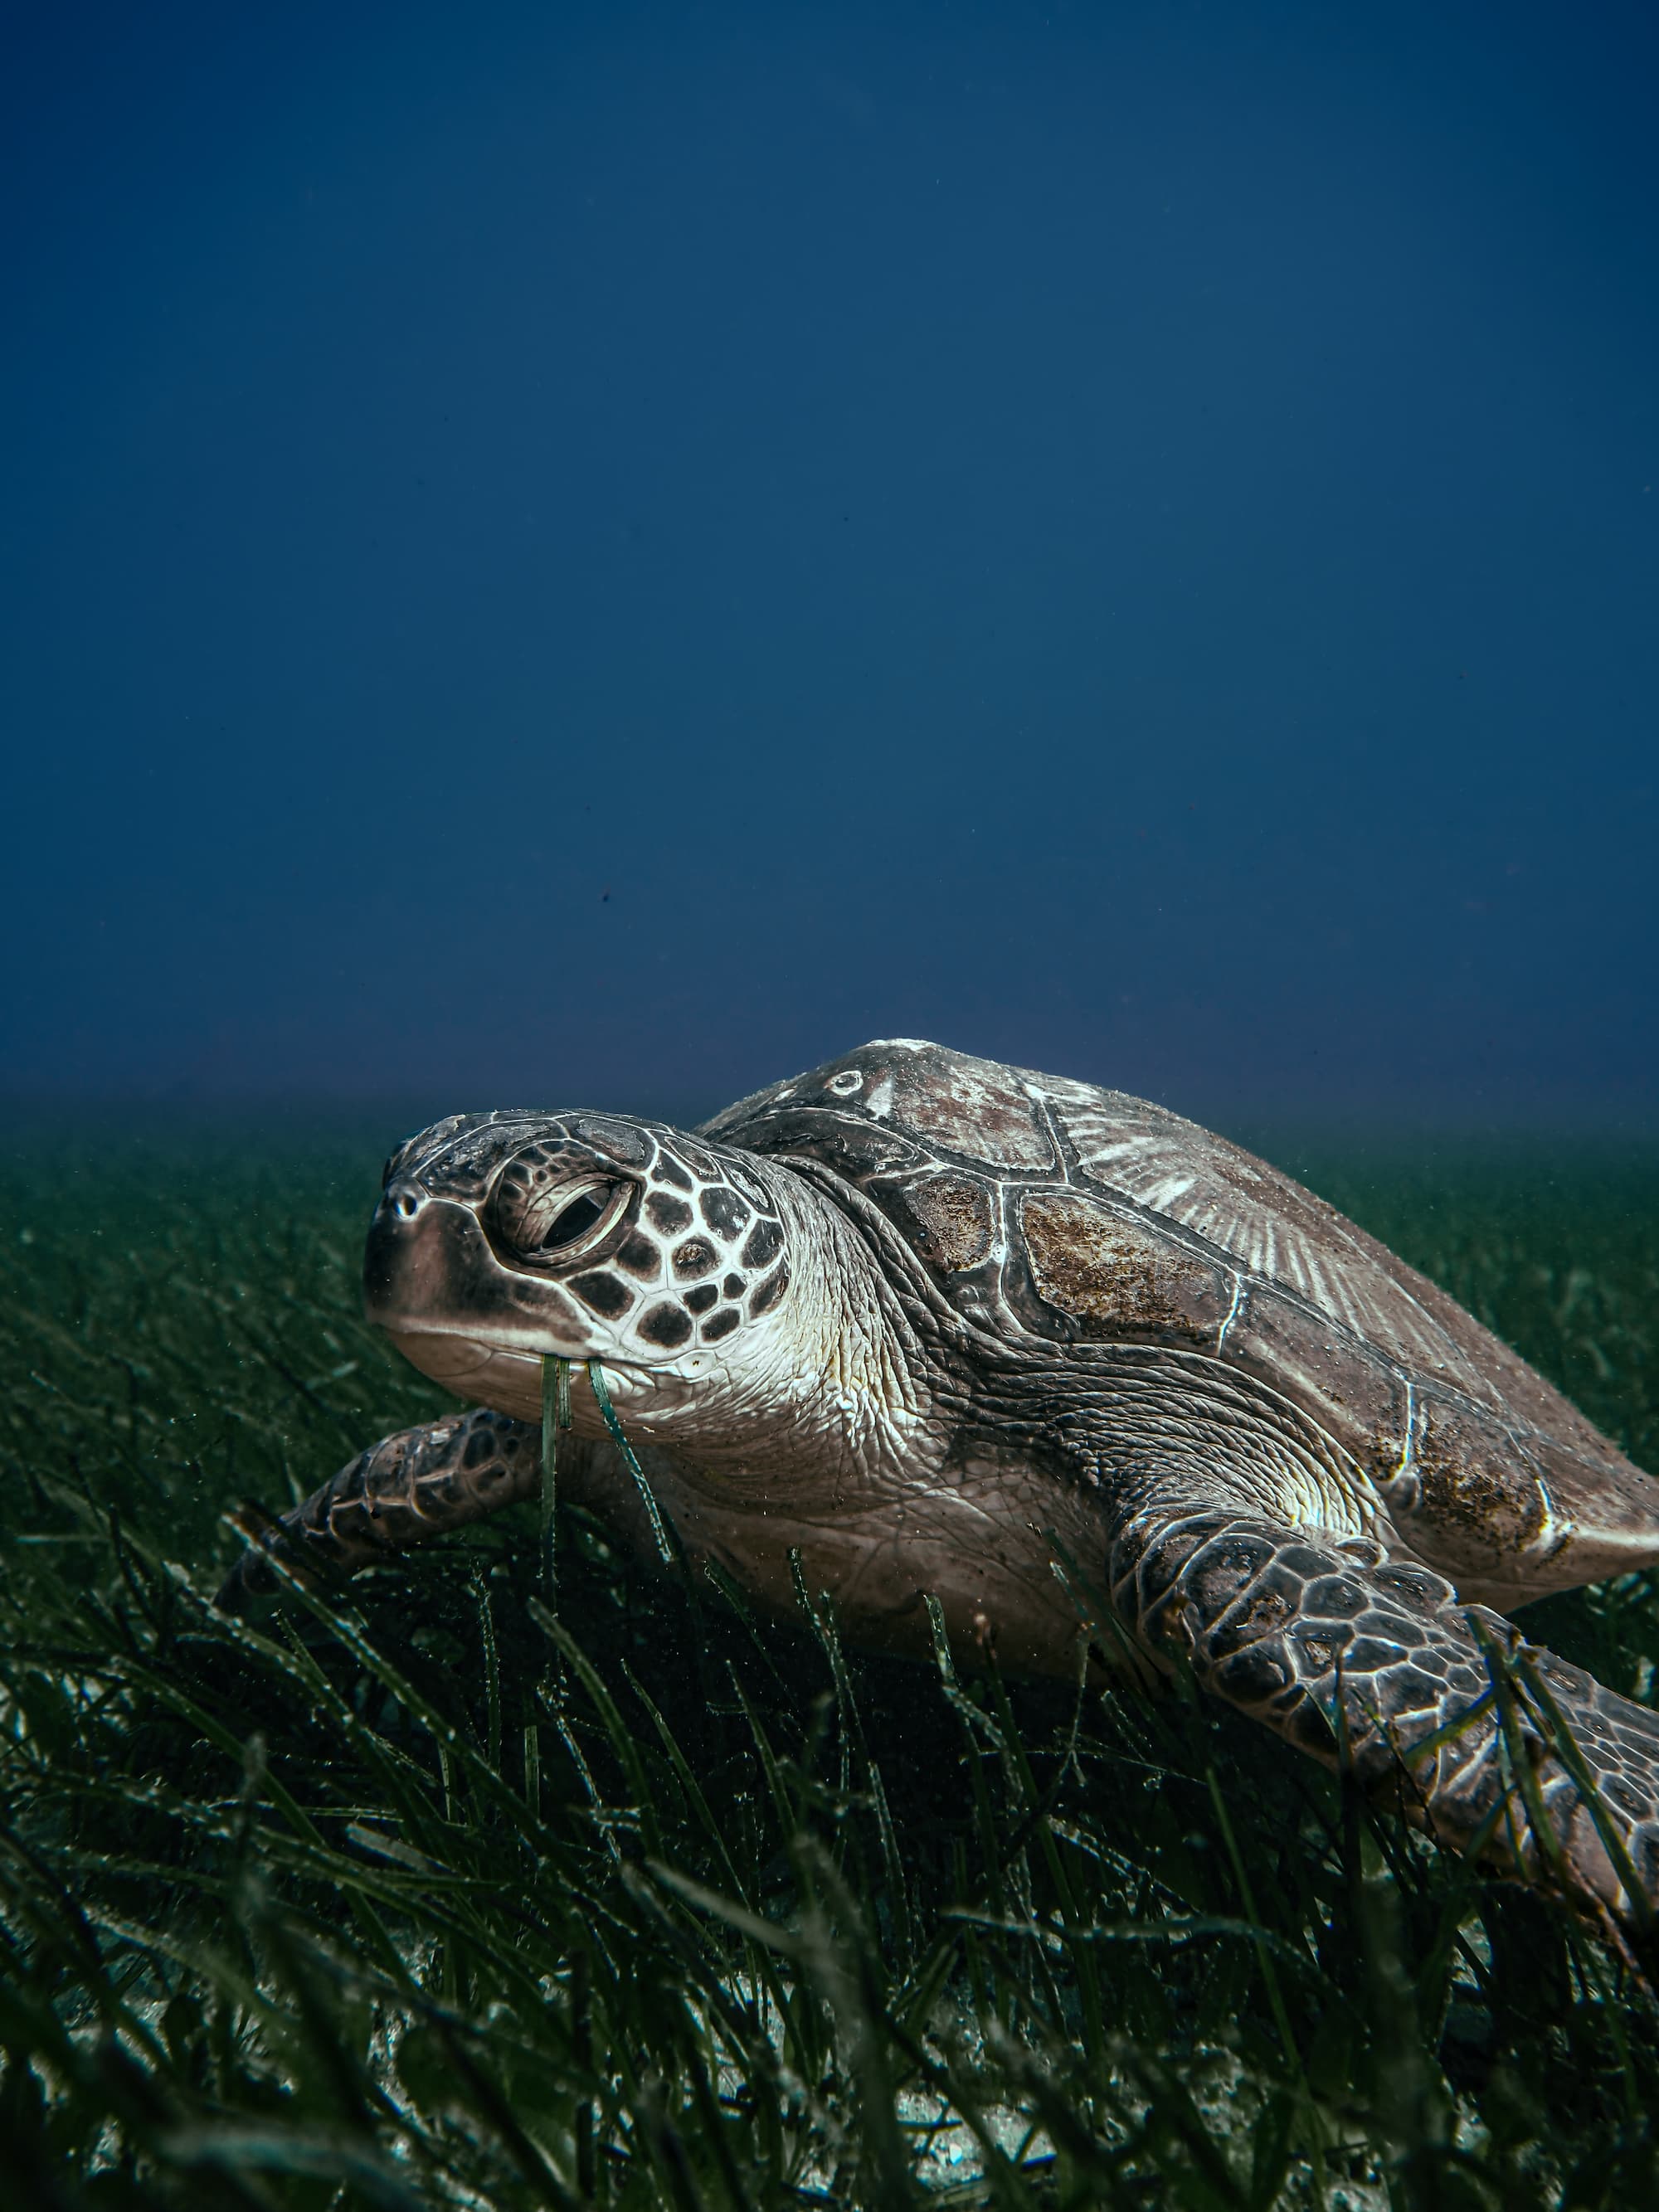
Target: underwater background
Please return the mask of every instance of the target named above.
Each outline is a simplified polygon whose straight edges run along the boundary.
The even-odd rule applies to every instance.
[[[1640,8],[620,4],[46,10],[3,34],[0,672],[6,859],[0,987],[0,2203],[34,2208],[981,2205],[1622,2208],[1659,2201],[1659,2007],[1639,1972],[1547,1903],[1484,1882],[1229,1715],[867,1661],[808,1596],[793,1631],[627,1568],[585,1515],[561,1518],[559,1628],[549,1628],[528,1507],[354,1588],[233,1624],[209,1607],[245,1498],[279,1510],[376,1437],[448,1403],[362,1323],[356,1277],[382,1158],[409,1129],[458,1108],[589,1103],[692,1121],[871,1036],[905,1034],[1151,1096],[1266,1153],[1430,1273],[1659,1473],[1659,925],[1654,829],[1659,661],[1659,26]],[[1651,1699],[1659,1596],[1642,1576],[1534,1607],[1527,1626],[1625,1693]]]
[[[10,816],[0,1085],[33,1098],[406,1099],[422,1113],[525,1100],[707,1109],[872,1035],[909,1035],[1158,1097],[1204,1117],[1272,1110],[1464,1121],[1651,1119],[1655,1061],[1653,842],[1659,291],[1652,257],[1659,28],[1644,8],[1497,6],[635,6],[57,9],[10,27],[1,87],[9,339],[0,356],[8,447],[0,545]]]

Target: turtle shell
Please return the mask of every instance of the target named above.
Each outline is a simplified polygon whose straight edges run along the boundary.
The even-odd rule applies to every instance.
[[[1406,1547],[1454,1577],[1515,1602],[1659,1559],[1659,1487],[1540,1376],[1443,1291],[1311,1193],[1261,1160],[1163,1108],[1122,1093],[973,1058],[921,1040],[882,1040],[738,1103],[706,1126],[711,1138],[767,1153],[809,1156],[864,1192],[901,1231],[966,1323],[1012,1346],[1086,1356],[1089,1346],[1152,1345],[1237,1368],[1304,1410],[1333,1442],[1357,1489],[1378,1494]]]

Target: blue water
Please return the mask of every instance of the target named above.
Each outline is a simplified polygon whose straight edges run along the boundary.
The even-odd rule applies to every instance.
[[[910,7],[251,11],[183,6],[157,19],[46,12],[12,34],[1,91],[9,316],[0,380],[10,431],[0,600],[10,817],[0,1089],[31,1098],[507,1100],[727,1098],[874,1034],[912,1034],[1150,1093],[1204,1115],[1348,1110],[1477,1123],[1650,1121],[1655,1069],[1652,725],[1656,691],[1656,29],[1647,10],[1535,8],[967,8]]]

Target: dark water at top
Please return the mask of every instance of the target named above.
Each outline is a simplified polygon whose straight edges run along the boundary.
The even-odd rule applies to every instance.
[[[1152,1094],[1210,1118],[1334,1112],[1494,1123],[1651,1120],[1656,357],[1653,25],[1644,10],[1506,9],[722,9],[533,12],[169,11],[164,21],[40,17],[13,39],[4,82],[10,442],[1,599],[11,821],[0,1086],[28,1097],[715,1101],[876,1035],[914,1035]]]

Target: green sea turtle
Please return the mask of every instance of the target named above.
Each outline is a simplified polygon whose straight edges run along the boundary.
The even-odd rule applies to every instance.
[[[966,1659],[992,1640],[1004,1665],[1042,1673],[1076,1667],[1079,1589],[1094,1585],[1127,1661],[1168,1672],[1185,1661],[1200,1686],[1322,1759],[1401,1790],[1409,1812],[1455,1846],[1642,1923],[1659,1887],[1659,1717],[1520,1638],[1501,1610],[1659,1559],[1659,1488],[1533,1370],[1426,1279],[1273,1167],[1152,1103],[902,1038],[878,1042],[738,1103],[693,1133],[617,1114],[511,1111],[454,1115],[407,1141],[389,1160],[364,1259],[367,1310],[416,1366],[479,1408],[386,1438],[284,1517],[299,1549],[356,1568],[537,1492],[544,1356],[596,1362],[684,1553],[717,1563],[763,1606],[792,1607],[792,1553],[857,1641],[902,1652],[929,1649],[931,1593]],[[559,1482],[639,1545],[650,1540],[641,1496],[580,1376]],[[252,1551],[222,1593],[234,1605],[263,1571]]]

